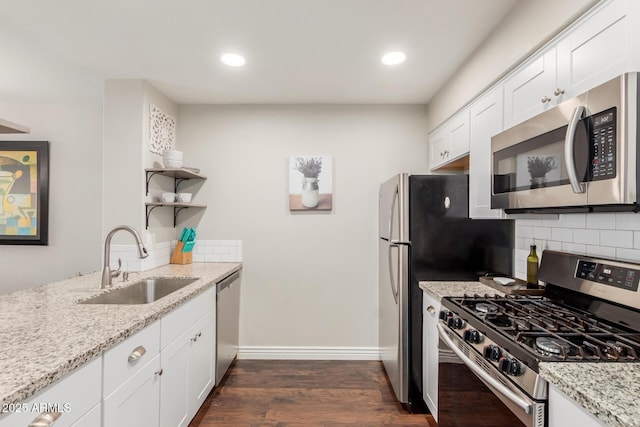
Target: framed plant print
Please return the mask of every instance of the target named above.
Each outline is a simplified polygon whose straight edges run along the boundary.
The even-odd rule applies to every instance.
[[[48,245],[48,209],[49,187],[49,141],[0,141],[0,244],[11,245]]]

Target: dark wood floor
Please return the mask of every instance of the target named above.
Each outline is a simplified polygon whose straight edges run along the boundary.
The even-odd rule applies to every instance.
[[[222,384],[212,392],[192,422],[189,427],[210,427],[217,426],[240,427],[257,426],[290,427],[302,425],[311,426],[391,426],[398,427],[421,426],[436,426],[432,416],[423,414],[409,414],[396,402],[380,361],[285,361],[239,360],[233,365]]]

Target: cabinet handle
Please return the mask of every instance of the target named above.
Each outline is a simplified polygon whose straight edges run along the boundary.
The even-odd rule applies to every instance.
[[[191,337],[191,341],[195,342],[201,337],[202,333],[200,332],[198,333],[192,338]]]
[[[430,314],[435,314],[435,308],[431,305],[429,305],[426,309],[426,311]]]
[[[546,96],[546,95],[541,98],[541,103],[547,103],[551,101],[551,98],[547,97],[549,96]]]
[[[160,376],[162,376],[163,372],[163,371],[162,367],[160,370],[155,372],[154,374]]]
[[[560,88],[556,88],[554,91],[554,95],[557,96],[563,95],[565,92],[565,90]]]
[[[46,412],[39,415],[34,419],[31,422],[27,427],[48,427],[53,426],[56,421],[63,414],[60,412]]]
[[[138,346],[132,351],[128,357],[128,361],[129,363],[133,363],[134,362],[140,358],[146,353],[146,349],[142,346]]]

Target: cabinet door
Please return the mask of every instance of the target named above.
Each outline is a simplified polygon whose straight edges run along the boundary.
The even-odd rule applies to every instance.
[[[155,427],[159,426],[160,356],[156,356],[105,399],[103,403],[104,427]]]
[[[469,153],[470,140],[469,119],[469,110],[465,109],[451,118],[448,125],[448,129],[449,137],[448,136],[449,147],[447,152],[446,161],[451,161]]]
[[[187,426],[190,420],[189,411],[189,367],[190,349],[191,345],[190,338],[191,330],[187,330],[163,350],[160,355],[163,372],[160,388],[161,427],[168,427]]]
[[[491,211],[491,184],[492,180],[491,171],[491,137],[503,130],[503,87],[500,86],[485,96],[473,105],[470,110],[470,125],[471,141],[470,145],[469,194],[469,214],[471,218],[502,218],[502,211],[497,209]]]
[[[606,425],[598,419],[592,414],[588,412],[554,386],[549,384],[549,403],[548,414],[549,418],[548,423],[548,427],[582,426],[580,427],[598,427]]]
[[[626,0],[618,0],[610,2],[594,12],[565,36],[557,45],[558,61],[558,87],[570,90],[574,95],[582,93],[619,75],[628,69],[627,62],[628,58],[629,20]]]
[[[429,135],[430,157],[430,165],[431,171],[446,162],[447,158],[446,158],[448,147],[448,135],[449,137],[447,126],[438,129]]]
[[[96,427],[101,425],[101,404],[97,405],[91,410],[83,416],[77,421],[70,426],[72,427]]]
[[[190,330],[193,336],[190,340],[191,345],[189,369],[189,392],[190,400],[189,409],[190,419],[194,416],[214,386],[215,380],[215,329],[214,314],[212,310],[204,317],[194,325],[194,327]]]
[[[504,120],[505,128],[508,128],[546,110],[566,98],[567,94],[557,97],[553,94],[556,84],[556,49],[554,48],[532,59],[529,63],[506,79],[504,85],[505,96],[504,101]]]
[[[440,308],[440,302],[426,292],[423,292],[423,399],[437,422],[438,394],[438,333],[437,329],[438,315]]]

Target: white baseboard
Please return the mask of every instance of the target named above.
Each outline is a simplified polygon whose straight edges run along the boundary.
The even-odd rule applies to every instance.
[[[381,360],[380,355],[380,349],[377,347],[303,347],[256,346],[240,346],[238,352],[238,359],[285,360]]]

